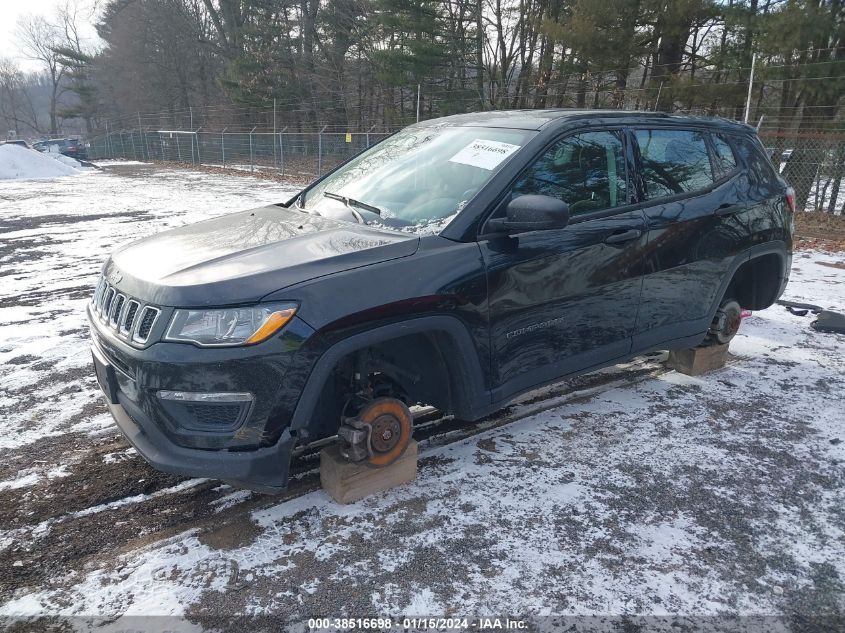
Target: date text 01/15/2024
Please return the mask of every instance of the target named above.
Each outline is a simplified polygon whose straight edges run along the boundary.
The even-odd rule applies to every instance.
[[[472,630],[480,631],[485,630],[523,630],[527,628],[526,622],[520,619],[489,617],[474,618],[456,617],[440,618],[408,617],[400,619],[395,619],[388,617],[372,617],[370,618],[313,618],[308,621],[309,630],[314,631],[347,630],[388,630],[394,628],[407,631],[420,630],[457,630],[461,631]]]

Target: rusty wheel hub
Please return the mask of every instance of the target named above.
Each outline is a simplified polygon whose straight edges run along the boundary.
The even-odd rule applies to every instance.
[[[375,453],[386,453],[392,450],[401,439],[401,425],[400,421],[391,415],[381,415],[371,425],[372,429],[371,434],[371,445]]]
[[[365,405],[355,418],[345,418],[338,433],[342,440],[341,453],[353,462],[366,460],[368,464],[378,467],[388,466],[402,456],[410,441],[412,432],[412,416],[407,406],[400,400],[393,398],[378,398]]]

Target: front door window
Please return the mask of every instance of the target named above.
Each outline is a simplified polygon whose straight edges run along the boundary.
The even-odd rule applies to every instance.
[[[557,142],[535,163],[529,167],[514,187],[513,196],[532,194],[546,195],[560,199],[568,204],[571,216],[618,207],[627,204],[627,193],[624,152],[620,131],[594,131],[567,137]]]

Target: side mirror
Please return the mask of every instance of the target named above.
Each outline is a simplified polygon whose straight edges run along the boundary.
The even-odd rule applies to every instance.
[[[569,208],[568,204],[554,197],[541,195],[522,195],[510,201],[506,209],[506,218],[489,220],[488,224],[492,230],[514,233],[560,229],[565,228],[569,221]]]

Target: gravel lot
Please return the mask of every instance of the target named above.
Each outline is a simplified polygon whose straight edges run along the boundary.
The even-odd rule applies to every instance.
[[[614,616],[631,616],[622,630],[694,630],[752,630],[843,631],[845,606],[845,336],[812,331],[812,315],[797,317],[778,305],[747,319],[733,345],[728,367],[696,379],[665,370],[655,358],[564,383],[494,416],[468,436],[457,429],[423,443],[419,477],[414,484],[347,506],[336,505],[317,486],[317,475],[306,463],[284,497],[268,497],[233,489],[218,482],[167,476],[149,469],[113,428],[90,369],[84,309],[104,256],[119,244],[176,225],[289,197],[292,186],[238,176],[113,162],[97,173],[58,180],[2,183],[0,192],[0,617],[71,617],[65,626],[87,628],[85,617],[110,630],[244,629],[244,615],[255,626],[306,631],[308,617],[505,616],[527,617],[530,628],[562,625],[617,626]],[[786,297],[845,312],[845,260],[840,252],[798,251]],[[178,619],[137,620],[150,613]],[[572,620],[561,616],[599,616],[606,619]]]

